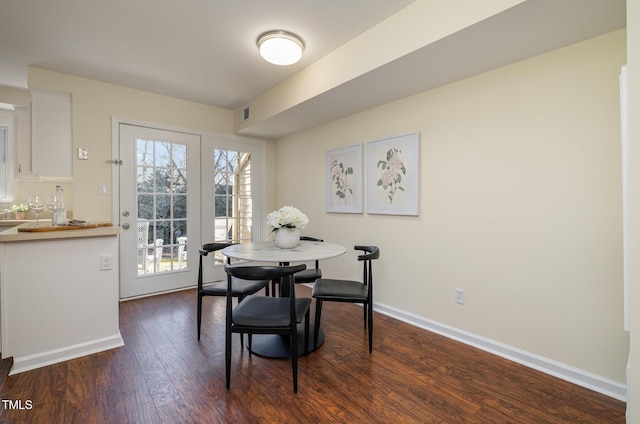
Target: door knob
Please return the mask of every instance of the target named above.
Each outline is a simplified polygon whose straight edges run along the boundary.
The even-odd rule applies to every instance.
[[[128,223],[124,223],[122,226],[123,230],[124,228],[125,230],[130,228],[130,224]]]
[[[129,211],[123,211],[122,214],[122,216],[127,217],[130,215]]]

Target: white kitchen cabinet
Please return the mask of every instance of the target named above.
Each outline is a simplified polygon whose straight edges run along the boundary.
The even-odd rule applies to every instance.
[[[36,89],[31,89],[31,151],[32,173],[43,179],[55,181],[70,181],[72,177],[72,95],[68,93]]]
[[[14,172],[16,178],[31,178],[35,176],[32,171],[31,150],[31,127],[30,110],[29,106],[16,106],[14,117],[14,129],[16,146],[15,153],[15,163]]]

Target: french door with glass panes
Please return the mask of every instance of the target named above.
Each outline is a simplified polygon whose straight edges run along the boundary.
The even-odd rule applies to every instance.
[[[198,249],[200,242],[200,135],[163,130],[133,125],[119,124],[120,157],[122,161],[119,178],[119,218],[122,229],[120,252],[120,276],[121,298],[150,294],[194,285],[197,279],[198,265]]]
[[[119,123],[118,149],[122,163],[119,167],[118,224],[123,228],[120,246],[120,275],[121,297],[126,298],[192,286],[196,285],[200,244],[215,241],[241,243],[262,240],[264,219],[263,194],[265,190],[265,142],[244,139],[205,136]],[[225,279],[223,256],[219,253],[202,258],[205,282]]]

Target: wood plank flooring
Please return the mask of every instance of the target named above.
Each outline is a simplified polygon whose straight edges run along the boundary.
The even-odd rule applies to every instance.
[[[293,395],[290,360],[268,359],[249,354],[234,337],[231,388],[226,391],[224,375],[224,299],[205,298],[201,342],[196,339],[196,290],[178,292],[120,303],[121,331],[126,345],[120,348],[7,377],[10,361],[0,363],[0,394],[3,400],[32,402],[31,409],[0,408],[0,423],[262,423],[624,423],[624,403],[385,316],[375,314],[374,353],[368,354],[366,333],[362,326],[362,312],[359,306],[325,302],[322,325],[328,338],[320,349],[299,361],[299,394]],[[311,295],[307,287],[299,286],[298,295]]]

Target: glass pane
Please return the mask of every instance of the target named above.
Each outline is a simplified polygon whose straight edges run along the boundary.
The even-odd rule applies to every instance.
[[[161,142],[157,142],[155,148],[155,165],[159,167],[169,167],[171,164],[171,143]]]
[[[157,194],[156,197],[156,214],[155,219],[166,219],[171,218],[171,195],[165,195]]]
[[[177,168],[185,170],[186,169],[186,165],[187,149],[186,145],[178,144],[173,144],[172,147],[173,153],[172,151],[173,166]]]
[[[137,176],[138,192],[146,192],[148,193],[153,192],[154,187],[153,186],[153,168],[147,167],[143,167],[139,166],[137,169]]]
[[[175,193],[186,193],[187,191],[186,170],[175,169],[177,170],[173,170],[172,179],[173,187],[172,191]]]
[[[156,229],[155,239],[162,239],[165,245],[170,245],[173,238],[171,228],[171,221],[166,220],[164,221],[156,221],[155,231]]]
[[[153,211],[154,211],[153,205],[154,195],[140,194],[138,196],[138,218],[153,219],[154,217]]]
[[[147,140],[137,139],[137,164],[141,166],[153,166],[153,142]]]
[[[227,200],[226,196],[215,196],[215,210],[214,215],[216,218],[219,217],[223,217],[227,216]]]
[[[179,243],[178,238],[186,236],[187,232],[187,224],[186,220],[177,220],[175,221],[174,222],[174,243]]]
[[[169,169],[165,168],[160,168],[156,170],[156,187],[155,191],[159,193],[167,193],[171,191],[171,182]]]
[[[187,214],[187,197],[183,195],[175,195],[173,198],[173,219],[185,218],[186,220]]]
[[[149,226],[147,240],[147,244],[149,245],[153,245],[156,238],[156,224],[153,222],[149,222]]]
[[[214,164],[214,170],[217,171],[226,171],[227,166],[227,162],[226,151],[216,149],[215,153]]]

